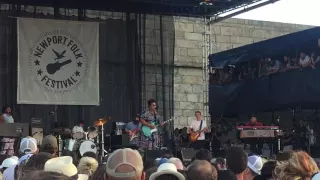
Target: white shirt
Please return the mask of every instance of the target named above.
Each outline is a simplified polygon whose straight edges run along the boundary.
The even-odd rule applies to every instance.
[[[84,132],[83,127],[79,126],[74,126],[72,130],[72,133],[83,133]]]
[[[202,120],[198,120],[200,121],[194,120],[193,120],[190,126],[190,128],[194,131],[199,131],[200,126],[201,122],[201,121],[203,122],[202,124],[201,131],[205,129],[207,126],[206,121]],[[198,140],[205,140],[205,133],[203,132],[201,132],[199,137]]]
[[[5,124],[6,123],[14,123],[14,119],[13,119],[12,115],[7,114],[3,114]]]
[[[308,62],[309,64],[311,60],[309,56],[306,55],[305,58],[302,59],[301,57],[299,61],[300,65],[304,66],[308,64]]]

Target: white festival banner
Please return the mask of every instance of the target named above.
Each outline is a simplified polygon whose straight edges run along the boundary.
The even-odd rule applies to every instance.
[[[99,105],[99,23],[95,22],[85,22],[56,20],[25,18],[17,18],[18,54],[18,73],[17,104],[44,104],[67,105]]]

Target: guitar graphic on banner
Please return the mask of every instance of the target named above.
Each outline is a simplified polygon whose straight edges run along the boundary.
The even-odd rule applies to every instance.
[[[153,129],[151,129],[151,128],[147,126],[143,126],[142,129],[142,133],[145,135],[143,136],[149,137],[154,133],[158,131],[157,127],[158,129],[160,126],[161,125],[156,125],[156,123],[152,122],[151,124],[156,127]],[[168,120],[163,122],[162,125],[163,125],[176,119],[176,117],[173,117]]]
[[[62,68],[60,67],[62,67],[66,65],[71,63],[72,62],[71,59],[61,62],[58,61],[59,60],[65,57],[66,50],[65,50],[61,53],[59,53],[53,49],[52,49],[54,53],[56,56],[55,60],[58,62],[56,62],[48,64],[46,68],[49,75],[50,74],[54,74]]]

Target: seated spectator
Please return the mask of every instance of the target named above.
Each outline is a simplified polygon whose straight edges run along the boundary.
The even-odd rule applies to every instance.
[[[258,156],[255,155],[253,156],[248,157],[248,166],[244,174],[244,179],[247,180],[252,180],[257,176],[261,174],[261,170],[263,165],[262,158]]]
[[[187,172],[187,180],[217,180],[218,176],[217,171],[208,161],[204,160],[195,160],[194,162],[189,165]]]
[[[244,175],[246,168],[247,170],[248,158],[247,154],[242,148],[238,147],[231,147],[227,149],[226,154],[226,158],[227,168],[231,170],[237,177],[237,180],[244,180]]]
[[[176,166],[174,164],[170,163],[164,163],[158,167],[156,172],[152,173],[149,179],[150,180],[185,180],[185,178],[182,174],[178,172]]]
[[[199,150],[196,154],[195,157],[196,160],[205,160],[209,162],[210,163],[211,163],[212,157],[212,152],[208,151],[210,150],[204,149]]]
[[[299,64],[301,68],[311,67],[311,68],[315,69],[315,67],[312,63],[312,61],[310,57],[303,52],[301,52],[300,55]]]
[[[273,74],[278,72],[282,69],[282,65],[280,61],[278,60],[273,60],[270,58],[267,59],[269,66],[269,70],[267,75]]]
[[[291,157],[287,162],[279,163],[275,169],[275,174],[276,178],[282,180],[282,179],[287,180],[285,179],[300,180],[311,179],[311,177],[315,174],[319,173],[319,170],[316,164],[312,158],[305,152],[301,151],[296,151],[298,152],[293,152]]]
[[[113,152],[108,158],[106,165],[106,172],[105,179],[108,180],[120,180],[124,179],[137,180],[145,180],[145,174],[143,171],[143,163],[142,158],[138,151],[127,148],[123,149],[119,149]]]
[[[286,71],[299,68],[299,66],[295,60],[296,59],[291,59],[290,57],[286,56],[284,56],[284,66],[283,71],[286,72]]]
[[[58,157],[50,159],[46,162],[44,167],[44,171],[51,172],[56,172],[61,173],[73,179],[82,180],[87,180],[88,178],[88,176],[84,174],[78,174],[78,171],[75,165],[73,164],[72,157],[68,156],[61,156],[63,157]]]
[[[58,156],[58,142],[56,137],[52,135],[48,135],[44,137],[41,144],[40,151],[41,152],[46,152],[52,154],[53,158],[54,157]]]

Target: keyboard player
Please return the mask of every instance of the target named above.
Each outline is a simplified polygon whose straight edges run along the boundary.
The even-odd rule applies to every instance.
[[[248,139],[248,144],[250,144],[250,149],[252,153],[260,155],[262,154],[263,142],[262,142],[258,139],[250,139],[249,141]],[[246,126],[250,126],[254,127],[263,126],[263,123],[259,122],[255,116],[252,116],[250,120],[251,121],[247,123]]]

